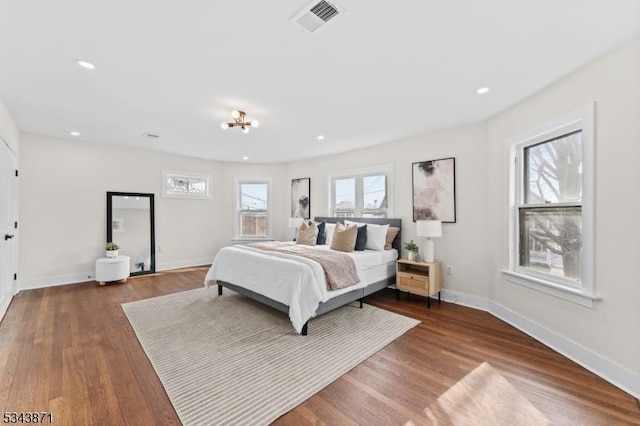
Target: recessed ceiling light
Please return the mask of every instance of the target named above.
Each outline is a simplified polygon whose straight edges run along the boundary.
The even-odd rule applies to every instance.
[[[70,134],[72,136],[80,136],[80,133],[77,131],[71,131]]]
[[[250,158],[247,156],[243,156],[242,158],[243,160],[247,160]]]
[[[92,70],[96,69],[96,65],[87,61],[79,60],[78,59],[77,64],[80,66],[86,69],[88,69]]]
[[[487,87],[482,87],[477,90],[478,95],[479,94],[485,94],[491,90]]]
[[[323,140],[324,138],[324,136],[322,135],[318,135],[317,138],[319,140]]]

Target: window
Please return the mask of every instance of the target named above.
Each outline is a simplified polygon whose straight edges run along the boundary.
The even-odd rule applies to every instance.
[[[272,211],[270,197],[271,199],[271,179],[236,179],[235,185],[236,197],[235,234],[235,239],[270,239],[272,236]]]
[[[378,217],[383,218],[391,216],[392,196],[392,165],[385,165],[350,171],[341,172],[329,175],[329,204],[330,208],[329,215],[336,217]]]
[[[590,306],[594,298],[593,271],[593,198],[594,152],[593,105],[589,105],[538,129],[533,130],[511,141],[510,150],[512,169],[510,174],[511,198],[509,228],[510,241],[508,277],[510,281],[531,287]]]
[[[164,197],[175,198],[211,198],[210,187],[211,175],[182,172],[163,170],[163,193]]]

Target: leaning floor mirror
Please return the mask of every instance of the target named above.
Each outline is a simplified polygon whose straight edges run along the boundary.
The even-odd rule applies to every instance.
[[[154,194],[144,193],[112,192],[107,192],[107,241],[116,243],[119,247],[119,254],[130,256],[130,276],[155,273],[155,246],[154,223]]]

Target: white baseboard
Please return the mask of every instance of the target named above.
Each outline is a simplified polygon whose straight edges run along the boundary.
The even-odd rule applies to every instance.
[[[20,290],[27,290],[43,288],[90,281],[95,279],[95,271],[88,271],[79,273],[53,276],[24,280],[20,280],[19,287]]]
[[[190,259],[186,260],[169,262],[159,263],[156,266],[156,271],[162,271],[182,268],[209,265],[213,263],[213,257],[204,257],[206,258]]]
[[[489,311],[489,301],[487,298],[454,291],[447,289],[443,289],[441,293],[442,300],[452,303],[458,304],[476,309],[485,311]]]
[[[494,301],[481,297],[458,292],[447,289],[443,291],[443,300],[486,311],[516,328],[570,359],[628,393],[636,398],[640,398],[640,374],[627,369],[611,360],[600,355],[549,328],[527,318]]]
[[[20,280],[19,287],[20,290],[28,290],[78,283],[95,280],[95,270],[79,273],[45,277],[26,280]],[[192,259],[170,262],[160,263],[156,265],[156,271],[162,271],[211,264],[213,260],[213,257]]]

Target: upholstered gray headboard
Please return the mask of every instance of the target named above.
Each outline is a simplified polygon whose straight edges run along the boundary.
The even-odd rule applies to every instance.
[[[359,218],[351,217],[347,218],[333,217],[316,217],[313,219],[317,222],[321,222],[324,221],[328,223],[344,222],[344,220],[348,220],[353,222],[364,223],[369,223],[373,224],[384,225],[388,224],[392,227],[396,227],[402,229],[402,220],[398,218]],[[396,249],[401,257],[402,252],[401,235],[401,230],[395,238],[392,243],[392,247]]]

